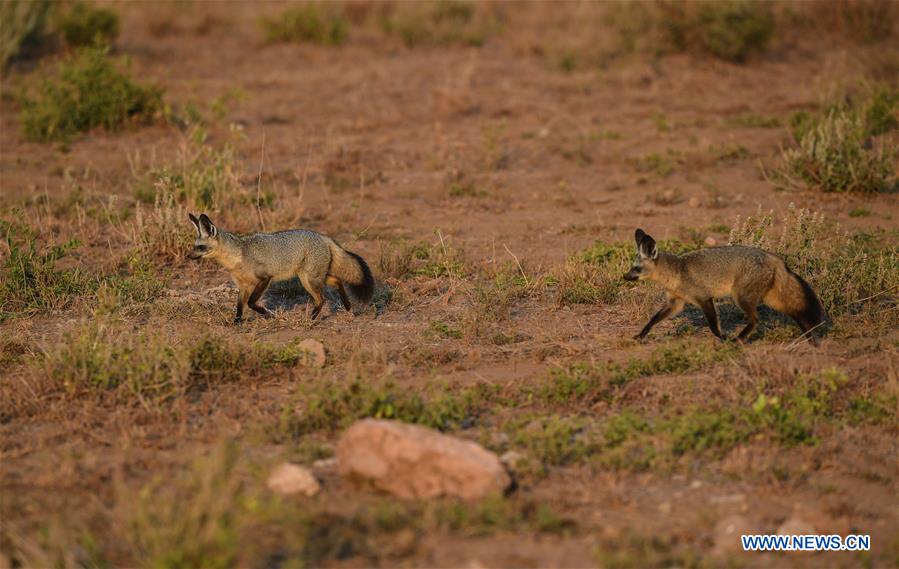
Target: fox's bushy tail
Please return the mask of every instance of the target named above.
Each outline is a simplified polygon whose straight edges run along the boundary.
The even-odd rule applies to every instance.
[[[329,238],[329,244],[331,251],[331,264],[327,272],[347,285],[351,294],[361,302],[368,303],[374,295],[375,282],[370,268],[362,257],[343,248],[335,241]]]
[[[780,260],[776,271],[773,285],[763,300],[769,306],[790,316],[799,323],[804,332],[817,328],[825,321],[825,311],[817,295],[809,284],[803,278],[792,271]]]

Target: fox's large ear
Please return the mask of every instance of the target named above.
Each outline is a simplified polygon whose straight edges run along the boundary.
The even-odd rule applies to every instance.
[[[657,246],[655,240],[650,236],[640,229],[638,229],[635,234],[635,240],[636,238],[638,252],[641,256],[655,260],[658,256]]]
[[[189,213],[189,218],[192,223],[194,226],[198,237],[202,236],[201,228],[200,227],[199,220],[191,213]]]
[[[638,247],[638,249],[641,242],[646,235],[646,234],[642,229],[638,228],[635,232],[635,240]]]
[[[205,236],[210,237],[215,237],[217,234],[217,230],[216,226],[212,223],[211,219],[205,214],[201,214],[199,221],[201,233],[205,233]]]

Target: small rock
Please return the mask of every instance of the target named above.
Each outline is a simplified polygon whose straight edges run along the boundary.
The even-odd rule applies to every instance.
[[[812,535],[817,533],[816,529],[813,525],[799,517],[793,516],[780,525],[777,531],[777,535]]]
[[[294,464],[285,462],[278,466],[270,475],[267,481],[267,485],[270,490],[279,494],[288,496],[300,493],[308,496],[312,496],[318,493],[320,489],[320,484],[311,472],[304,467]]]
[[[401,498],[430,498],[447,495],[471,499],[477,499],[493,493],[502,493],[511,483],[511,479],[497,456],[474,442],[462,440],[422,427],[384,420],[367,419],[350,426],[337,443],[338,472],[346,478],[366,481],[376,488]]]
[[[710,236],[705,238],[704,242],[706,245],[711,247],[716,245],[717,244],[717,240]]]
[[[743,516],[737,515],[731,515],[719,521],[716,525],[714,531],[714,552],[719,555],[739,552],[743,551],[741,539],[741,535],[752,534],[759,534],[760,532],[755,524]]]
[[[330,458],[320,459],[313,462],[311,466],[314,470],[329,471],[336,469],[337,465],[337,459],[332,457]]]
[[[688,201],[688,205],[693,208],[698,208],[701,204],[701,200],[698,198],[694,196],[695,197],[691,197]]]
[[[322,343],[313,339],[306,339],[299,343],[297,347],[302,352],[301,362],[303,366],[323,368],[326,361],[325,349]]]

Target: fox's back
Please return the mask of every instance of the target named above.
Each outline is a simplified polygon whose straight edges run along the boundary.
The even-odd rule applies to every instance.
[[[240,237],[242,255],[245,263],[251,267],[258,274],[263,274],[277,278],[293,276],[299,267],[317,267],[322,266],[326,269],[330,261],[330,249],[327,237],[311,230],[296,229],[269,233],[260,233]]]
[[[769,287],[773,280],[777,264],[777,257],[761,249],[743,246],[725,246],[702,249],[679,256],[680,274],[680,283],[683,287],[701,289],[716,297],[729,296],[735,288],[750,286]]]

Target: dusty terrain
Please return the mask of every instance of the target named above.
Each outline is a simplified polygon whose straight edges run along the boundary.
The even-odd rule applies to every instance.
[[[869,328],[852,320],[817,348],[796,339],[799,330],[767,311],[761,332],[745,347],[718,347],[695,308],[657,327],[644,344],[631,340],[653,309],[658,293],[650,285],[627,286],[613,301],[560,302],[559,279],[568,258],[598,241],[630,243],[636,226],[660,238],[724,244],[737,219],[772,210],[779,225],[790,205],[822,213],[842,228],[895,240],[899,219],[896,194],[851,195],[779,190],[761,173],[791,141],[786,120],[794,110],[816,110],[830,91],[864,79],[867,48],[827,35],[787,34],[741,66],[698,54],[630,52],[562,70],[553,54],[560,48],[600,52],[617,41],[593,5],[506,5],[504,30],[481,46],[406,46],[372,26],[357,25],[343,47],[264,42],[256,18],[282,8],[224,3],[182,10],[139,3],[119,7],[123,28],[114,53],[129,55],[134,77],[160,85],[176,113],[193,104],[205,115],[210,147],[234,144],[238,199],[222,200],[207,211],[219,226],[238,232],[305,227],[328,234],[369,261],[380,283],[375,305],[348,315],[333,300],[317,322],[309,321],[308,297],[292,284],[272,288],[264,299],[278,317],[231,324],[235,291],[223,269],[161,250],[144,253],[164,290],[149,301],[110,309],[102,294],[0,323],[3,348],[0,413],[0,564],[161,564],[268,566],[628,566],[717,565],[895,566],[899,561],[899,486],[896,401],[899,337],[894,327]],[[350,484],[322,465],[322,494],[272,503],[263,483],[270,468],[284,459],[307,464],[329,456],[343,425],[339,420],[318,429],[292,429],[314,398],[343,392],[355,381],[425,398],[476,393],[469,415],[445,429],[501,453],[514,449],[530,459],[509,496],[486,506],[398,502]],[[59,264],[97,274],[118,266],[136,246],[137,208],[148,216],[153,204],[136,205],[136,188],[150,167],[172,163],[189,150],[192,127],[161,121],[116,132],[94,131],[61,146],[24,140],[13,94],[37,65],[24,61],[5,76],[0,113],[0,206],[6,219],[27,219],[42,245],[81,241]],[[328,363],[320,369],[288,364],[239,366],[239,375],[159,401],[114,390],[54,386],[51,353],[94,321],[113,331],[113,342],[179,345],[204,336],[224,338],[229,346],[284,346],[309,337],[324,343]],[[843,377],[834,412],[822,410],[811,437],[786,443],[764,429],[721,443],[713,421],[692,434],[717,440],[647,462],[609,455],[609,418],[627,412],[651,421],[685,416],[699,409],[750,409],[768,389],[778,393],[832,372]],[[767,533],[796,520],[820,534],[870,534],[871,552],[746,554],[722,532],[729,523]],[[560,370],[651,359],[666,350],[700,354],[701,364],[659,369],[565,400],[552,393]],[[575,427],[560,457],[528,443],[528,433],[556,419]],[[851,398],[886,393],[888,414],[870,422],[841,416]],[[743,320],[726,302],[720,308],[727,334],[734,335]],[[746,126],[734,118],[749,115],[778,118],[780,127]],[[428,251],[405,262],[423,270],[395,269],[406,246]],[[235,465],[219,473],[216,455],[236,452]],[[670,171],[646,164],[649,155],[672,158]],[[182,244],[193,238],[185,203]],[[575,444],[595,432],[597,449]],[[640,439],[668,445],[663,431]],[[230,94],[217,117],[210,102]],[[507,295],[497,283],[513,280],[517,288]],[[172,521],[190,517],[194,525],[181,529]]]

